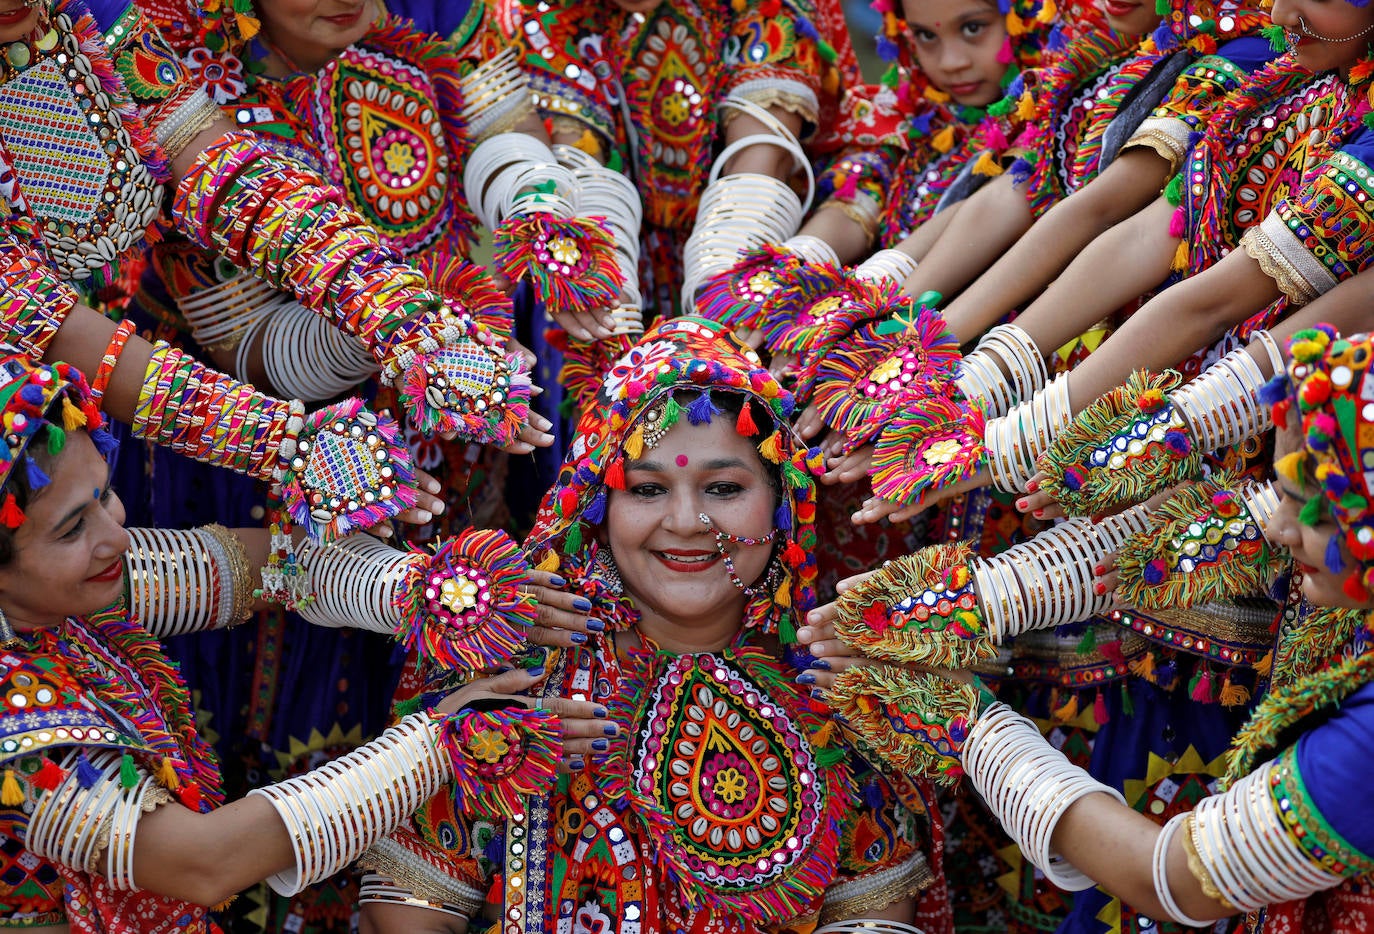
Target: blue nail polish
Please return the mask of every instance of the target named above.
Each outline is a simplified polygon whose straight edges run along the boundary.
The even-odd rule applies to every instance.
[[[526,673],[531,676],[536,678],[541,677],[545,674],[545,670],[542,665],[534,668],[527,669]]]
[[[606,751],[609,747],[609,742],[605,739],[596,739],[591,742],[592,749],[596,751]]]
[[[607,708],[599,705],[594,707],[593,714],[594,718],[601,719],[605,718],[608,714]]]
[[[588,599],[579,596],[574,598],[573,602],[573,606],[575,610],[586,612],[591,610],[592,605]]]
[[[819,688],[813,688],[810,693],[811,699],[821,700],[825,700],[825,692]]]
[[[826,659],[817,658],[812,663],[811,667],[814,668],[827,671],[831,670],[831,665]]]
[[[588,640],[588,636],[582,633],[574,632],[570,634],[571,641],[575,644],[579,645],[586,644]]]
[[[579,757],[570,760],[568,766],[571,771],[582,771],[585,767],[585,763],[583,759]]]
[[[816,677],[814,673],[808,671],[800,673],[796,679],[799,684],[812,684],[816,683]]]
[[[605,623],[601,620],[594,618],[589,618],[586,623],[587,630],[600,633],[605,631]]]
[[[566,579],[558,575],[552,575],[550,579],[550,584],[555,587],[563,587],[567,585]]]
[[[603,727],[603,732],[606,736],[611,737],[618,736],[619,732],[618,726],[614,724],[611,724]]]

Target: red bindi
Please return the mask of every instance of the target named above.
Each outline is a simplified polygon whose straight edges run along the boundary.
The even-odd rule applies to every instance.
[[[675,461],[678,467],[683,468],[687,467],[689,462],[688,455],[681,454],[676,456]]]

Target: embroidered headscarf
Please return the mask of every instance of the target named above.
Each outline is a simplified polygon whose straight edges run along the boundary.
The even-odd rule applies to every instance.
[[[50,365],[35,364],[25,355],[16,353],[10,348],[0,348],[0,425],[3,429],[4,446],[0,448],[0,490],[4,491],[0,503],[0,524],[12,530],[22,525],[26,518],[12,490],[5,490],[16,467],[23,461],[30,490],[37,490],[51,482],[36,462],[26,455],[30,443],[41,430],[47,428],[46,445],[50,454],[57,455],[64,446],[67,432],[85,427],[98,449],[108,460],[117,446],[112,436],[103,429],[103,416],[83,375],[65,362]]]
[[[796,639],[791,610],[803,613],[815,605],[815,473],[819,472],[819,454],[809,455],[789,426],[794,401],[752,351],[720,325],[700,318],[682,317],[661,322],[614,365],[604,379],[594,404],[582,415],[567,458],[556,483],[543,500],[525,549],[543,570],[557,570],[580,581],[592,577],[599,547],[594,532],[605,520],[609,489],[624,489],[626,462],[638,458],[681,419],[700,425],[718,418],[732,418],[737,432],[756,443],[762,460],[777,472],[779,487],[772,564],[776,583],[749,599],[744,624],[780,634],[786,643]],[[606,621],[623,626],[633,623],[633,609],[622,605],[623,618]],[[718,404],[730,395],[738,398],[737,416]]]
[[[1265,388],[1264,398],[1272,404],[1275,422],[1280,428],[1295,427],[1301,431],[1301,447],[1276,461],[1274,470],[1298,486],[1319,488],[1321,495],[1314,495],[1301,510],[1300,522],[1315,526],[1329,516],[1340,528],[1327,544],[1326,563],[1333,573],[1345,570],[1340,548],[1342,541],[1359,566],[1344,584],[1347,594],[1358,600],[1368,600],[1374,592],[1374,451],[1374,337],[1366,333],[1343,338],[1327,324],[1296,333],[1289,344],[1291,359],[1287,373],[1276,376]]]

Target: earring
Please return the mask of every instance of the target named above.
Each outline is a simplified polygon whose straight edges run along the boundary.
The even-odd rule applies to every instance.
[[[22,640],[18,638],[2,609],[0,609],[0,648],[10,649],[19,646]]]

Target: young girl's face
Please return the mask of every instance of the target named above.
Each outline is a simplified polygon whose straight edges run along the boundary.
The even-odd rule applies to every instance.
[[[1101,5],[1109,26],[1118,35],[1143,37],[1154,31],[1162,21],[1162,17],[1156,10],[1156,4],[1151,0],[1102,0]]]
[[[1002,96],[1001,80],[1009,65],[1002,54],[1007,38],[1004,19],[995,5],[982,0],[903,0],[903,12],[913,39],[918,64],[932,85],[951,96],[954,102],[963,106],[982,107],[994,103]]]
[[[1283,27],[1295,43],[1297,61],[1304,68],[1315,73],[1330,70],[1347,69],[1356,63],[1368,47],[1371,35],[1370,28],[1374,23],[1374,10],[1367,6],[1358,6],[1344,0],[1276,0],[1271,15],[1273,22]]]

